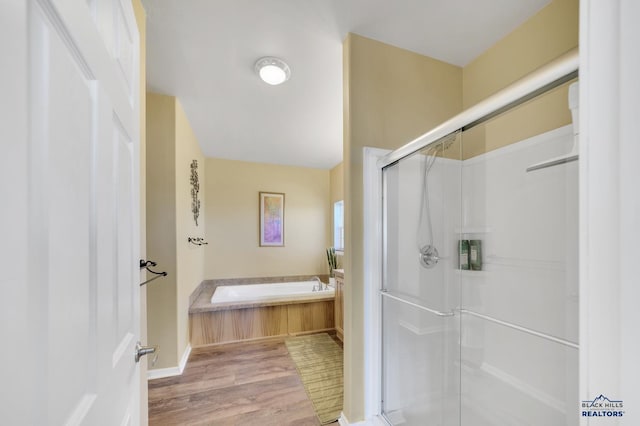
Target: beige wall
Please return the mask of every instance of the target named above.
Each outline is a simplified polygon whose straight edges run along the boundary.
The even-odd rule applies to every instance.
[[[195,288],[203,281],[205,248],[201,246],[195,246],[187,241],[188,237],[205,237],[205,179],[206,161],[179,101],[176,101],[176,196],[177,272],[178,284],[177,288],[178,356],[182,356],[189,342],[188,321],[189,297]],[[197,160],[200,189],[198,197],[201,203],[197,226],[193,218],[190,176],[192,160]]]
[[[578,0],[553,0],[552,2],[523,24],[464,67],[463,72],[463,107],[467,108],[521,78],[530,72],[570,50],[578,45]]]
[[[334,247],[333,234],[334,225],[333,214],[333,207],[336,202],[344,199],[344,168],[342,162],[330,170],[330,206],[329,204],[330,212],[329,246],[330,247]],[[338,253],[337,262],[338,269],[343,267],[343,256]]]
[[[178,362],[177,349],[177,311],[176,296],[177,288],[176,241],[175,176],[175,102],[173,97],[148,93],[147,99],[147,254],[149,259],[156,261],[158,265],[156,270],[167,271],[168,276],[155,281],[147,287],[147,309],[148,343],[159,346],[158,360],[154,368],[160,368],[176,366]]]
[[[554,0],[526,22],[463,68],[463,104],[466,109],[505,87],[548,62],[577,47],[578,43],[578,0]],[[464,134],[463,158],[469,158],[562,126],[571,123],[571,117],[567,102],[568,83],[482,125]]]
[[[331,207],[336,202],[344,199],[344,168],[342,162],[330,170],[330,199]]]
[[[328,274],[325,252],[330,240],[329,171],[325,170],[206,158],[207,171],[205,188],[207,201],[206,218],[207,240],[205,274],[206,279],[222,278],[272,276],[307,274]],[[260,191],[285,193],[285,247],[259,247],[258,209]]]
[[[154,369],[177,366],[188,344],[188,296],[203,279],[204,249],[187,243],[188,236],[204,237],[204,220],[199,221],[199,227],[195,226],[191,209],[190,163],[195,158],[199,163],[199,176],[202,189],[205,178],[205,163],[204,158],[179,101],[174,97],[147,93],[147,130],[149,141],[147,153],[147,244],[148,258],[158,262],[158,270],[167,271],[169,275],[148,286],[147,297],[148,343],[160,346],[159,357]],[[204,219],[204,207],[205,191],[201,190],[199,196],[202,204],[200,218]]]
[[[362,148],[366,146],[393,149],[406,143],[462,110],[462,69],[455,66],[350,33],[343,44],[344,90],[344,141],[345,239],[345,389],[344,413],[351,422],[362,420],[364,413],[364,373],[362,360],[364,356],[363,323],[363,219]]]
[[[140,127],[140,139],[139,143],[140,151],[140,257],[145,260],[147,255],[146,250],[146,13],[140,0],[132,0],[136,21],[140,38],[140,71],[139,75]],[[140,363],[140,424],[144,426],[148,424],[148,397],[147,374],[147,361]],[[147,340],[146,295],[146,286],[140,287],[140,340],[146,344]],[[146,279],[145,274],[141,274],[141,281]]]

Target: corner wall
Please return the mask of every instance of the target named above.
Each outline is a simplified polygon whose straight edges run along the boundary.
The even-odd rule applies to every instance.
[[[578,46],[578,0],[554,0],[523,24],[483,53],[463,68],[463,108],[468,108],[528,74],[536,69]],[[463,158],[467,159],[566,125],[571,123],[571,116],[567,100],[569,82],[494,119],[490,122],[476,127],[465,133]]]
[[[335,226],[333,208],[335,203],[341,200],[344,200],[344,163],[341,162],[330,170],[330,200],[329,207],[330,223],[328,247],[334,247],[334,237],[333,233]],[[343,266],[343,254],[339,253],[337,255],[337,265],[340,270]]]
[[[157,270],[168,271],[168,276],[153,282],[147,290],[148,343],[160,346],[158,361],[153,369],[178,367],[189,343],[188,318],[189,296],[203,280],[204,260],[204,248],[188,243],[188,237],[204,237],[205,192],[202,188],[205,181],[205,160],[182,107],[176,97],[147,93],[147,130],[150,142],[147,151],[147,244],[148,258],[158,263]],[[201,202],[199,224],[195,225],[191,208],[191,161],[198,160],[198,172],[201,189],[198,196]]]
[[[399,147],[461,111],[462,107],[462,69],[456,66],[353,34],[349,34],[343,43],[344,95],[344,149],[345,249],[344,265],[345,273],[345,371],[345,390],[344,413],[351,423],[364,419],[364,331],[363,218],[363,150],[365,146],[390,149]]]
[[[528,20],[468,64],[463,69],[463,108],[468,108],[564,53],[578,46],[578,0],[554,0]]]
[[[204,189],[206,173],[206,161],[180,102],[176,99],[175,121],[176,125],[175,146],[176,161],[175,166],[176,173],[175,178],[177,266],[177,356],[181,358],[189,343],[189,325],[188,320],[189,298],[191,294],[204,278],[204,263],[205,248],[188,243],[188,237],[205,237],[205,229],[206,193]],[[192,212],[191,181],[191,162],[196,159],[198,166],[197,171],[200,188],[198,195],[201,204],[197,226]]]
[[[325,251],[331,242],[329,194],[330,179],[328,170],[286,166],[207,158],[206,163],[207,174],[204,189],[208,202],[206,214],[207,237],[205,275],[206,279],[297,275],[328,274]],[[285,193],[285,247],[259,247],[259,195],[260,191]]]
[[[341,200],[344,200],[344,168],[342,162],[330,170],[330,207],[332,208],[334,203]]]
[[[159,345],[158,358],[155,368],[175,367],[178,363],[177,346],[177,306],[176,302],[177,282],[176,245],[175,170],[175,98],[167,96],[147,93],[147,135],[149,143],[147,145],[147,188],[147,257],[158,264],[157,270],[166,271],[169,275],[155,281],[147,287],[147,338],[149,345]]]

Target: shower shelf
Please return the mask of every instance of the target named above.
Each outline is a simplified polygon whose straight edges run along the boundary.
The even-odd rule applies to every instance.
[[[463,227],[461,228],[455,228],[454,231],[457,234],[474,234],[489,233],[492,231],[491,228],[485,227]]]

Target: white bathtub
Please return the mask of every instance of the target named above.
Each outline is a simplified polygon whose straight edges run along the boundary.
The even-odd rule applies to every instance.
[[[313,292],[313,287],[317,285],[317,281],[305,281],[303,282],[269,283],[259,284],[224,286],[218,286],[215,291],[211,299],[211,303],[258,302],[277,300],[290,300],[294,301],[299,300],[313,299],[322,296],[333,296],[335,293],[335,289],[329,286],[327,290],[317,291]]]

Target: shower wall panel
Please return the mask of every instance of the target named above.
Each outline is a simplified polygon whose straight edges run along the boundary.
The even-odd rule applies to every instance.
[[[481,333],[482,345],[473,348],[462,344],[461,395],[461,425],[473,426],[532,425],[577,425],[579,413],[577,395],[578,371],[578,350],[501,325],[464,315],[462,320],[463,333]]]
[[[465,271],[461,275],[462,316],[461,349],[462,425],[577,424],[578,320],[578,211],[577,162],[526,173],[527,166],[569,152],[574,141],[570,125],[464,161],[462,175],[462,197],[463,225],[460,231],[464,238],[482,240],[482,271]]]

